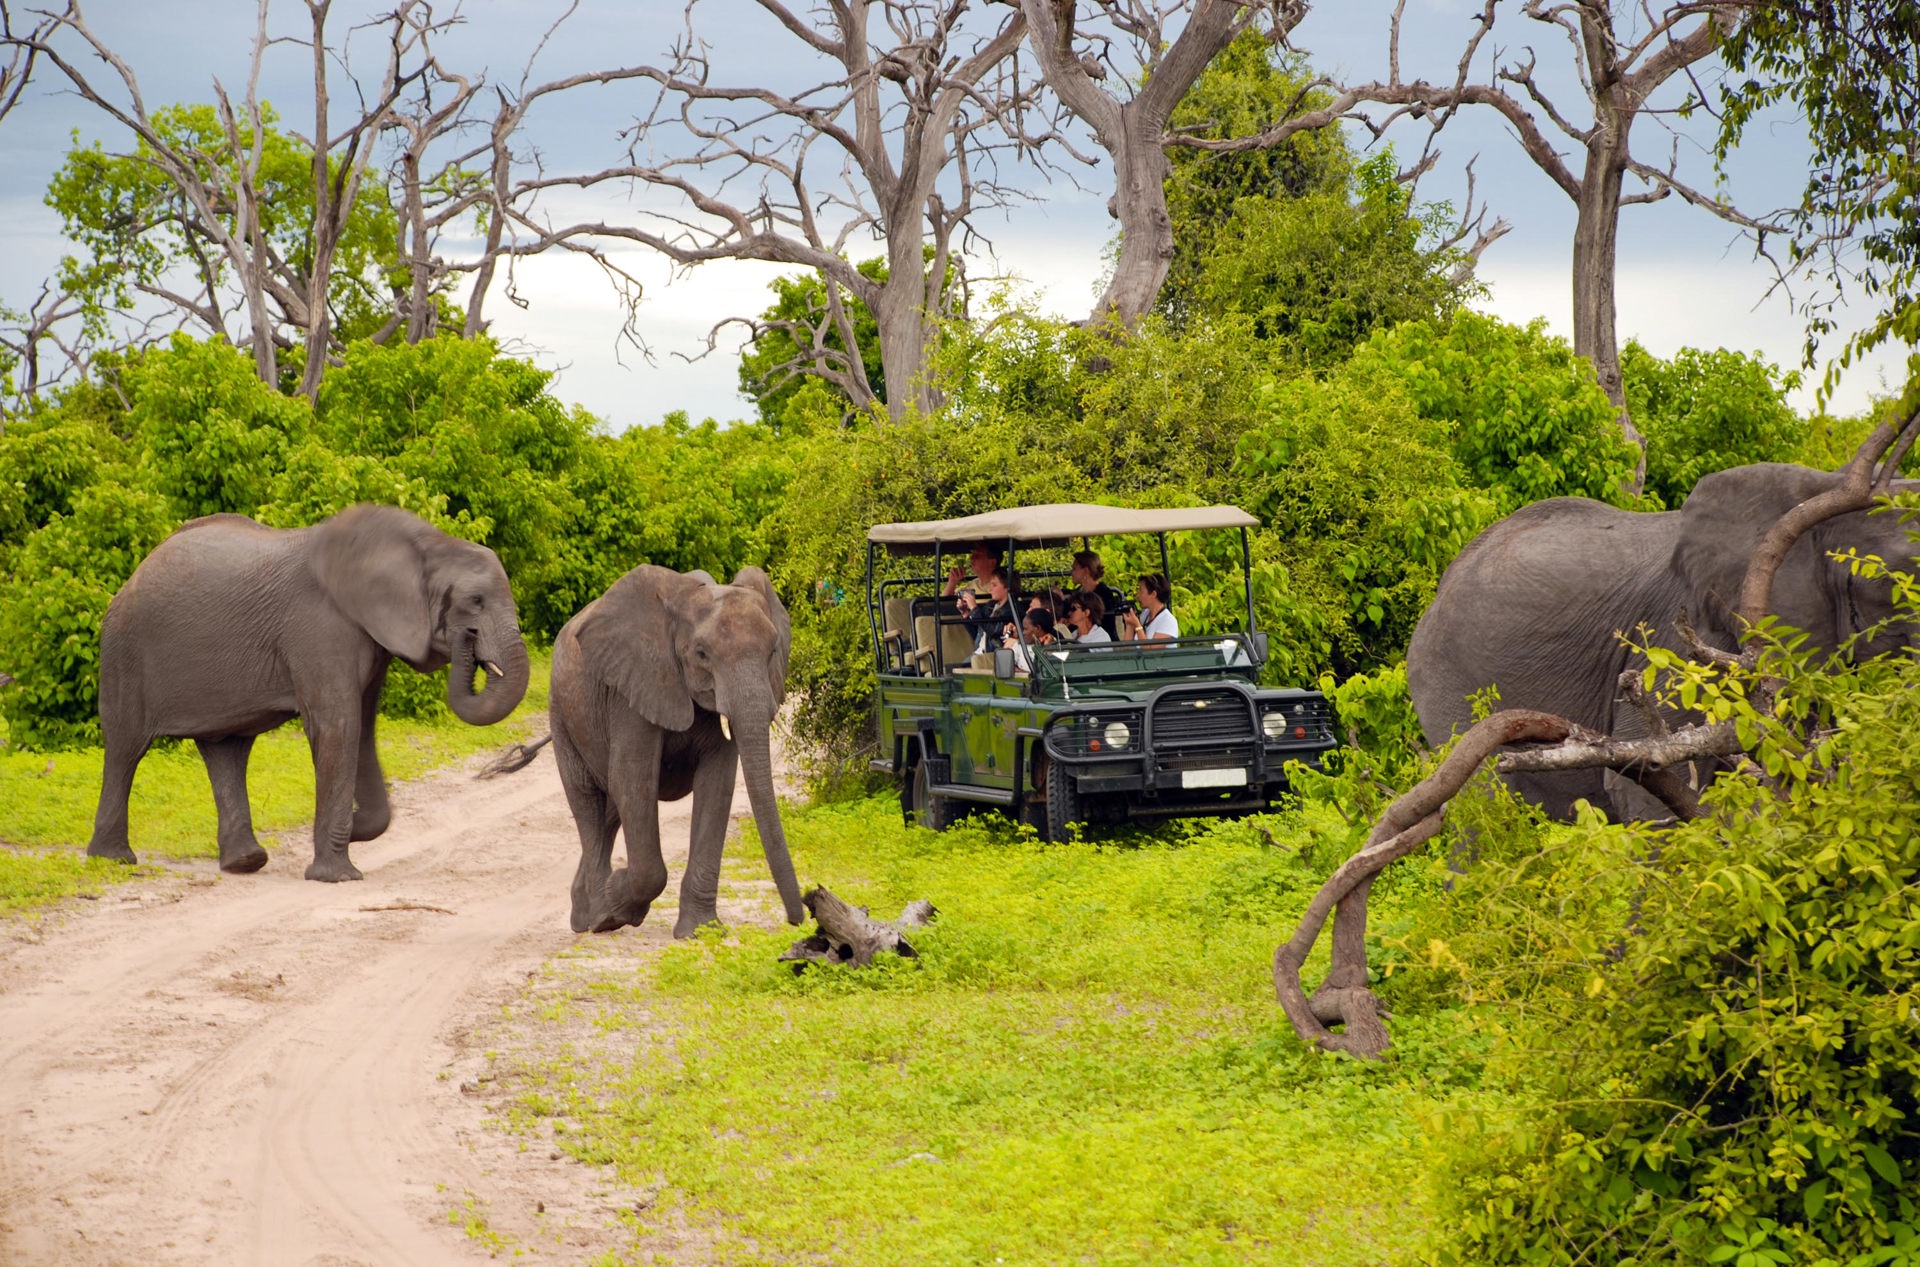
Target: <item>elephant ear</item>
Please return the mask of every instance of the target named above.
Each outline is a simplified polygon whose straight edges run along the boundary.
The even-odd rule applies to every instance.
[[[670,731],[687,730],[696,716],[694,701],[684,681],[678,647],[688,617],[692,591],[699,583],[663,567],[643,565],[628,572],[574,620],[572,630],[590,670],[647,720]]]
[[[434,619],[425,562],[420,547],[424,522],[407,512],[391,507],[364,505],[350,508],[314,527],[314,545],[309,557],[309,567],[329,600],[388,652],[415,664],[428,658]]]
[[[1757,464],[1727,469],[1701,477],[1680,510],[1681,522],[1671,565],[1683,583],[1694,620],[1721,634],[1730,644],[1739,634],[1734,614],[1753,553],[1772,524],[1795,505],[1834,486],[1835,474],[1787,464]],[[1783,622],[1807,631],[1824,644],[1832,644],[1831,564],[1811,537],[1797,541],[1775,579],[1773,613]]]
[[[753,592],[762,598],[775,629],[775,645],[768,662],[768,674],[776,703],[784,703],[791,645],[791,624],[787,613],[764,571],[756,566],[747,566],[738,571],[730,584]]]

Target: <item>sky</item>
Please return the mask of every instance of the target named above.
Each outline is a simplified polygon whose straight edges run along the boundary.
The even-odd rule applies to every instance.
[[[515,281],[524,310],[504,301],[498,285],[487,304],[495,335],[511,350],[557,372],[554,394],[599,416],[614,430],[655,422],[672,409],[725,421],[751,414],[737,383],[738,332],[724,332],[717,350],[703,355],[714,324],[766,308],[769,281],[793,267],[722,261],[677,274],[658,256],[637,247],[614,255],[646,285],[638,323],[645,354],[620,340],[620,306],[595,265],[557,253],[520,262]],[[1618,282],[1619,335],[1666,357],[1684,346],[1734,348],[1792,370],[1800,364],[1805,324],[1784,294],[1768,292],[1775,275],[1735,228],[1672,198],[1622,214]],[[1528,160],[1492,112],[1467,110],[1441,134],[1439,162],[1418,187],[1422,199],[1463,201],[1465,163],[1474,158],[1478,195],[1514,228],[1485,254],[1478,273],[1488,292],[1476,305],[1516,323],[1542,319],[1554,332],[1571,338],[1570,255],[1574,221],[1572,202]],[[58,217],[40,201],[75,132],[113,148],[127,144],[109,121],[46,74],[0,130],[0,302],[24,308],[65,252]],[[1002,276],[1047,312],[1084,317],[1100,291],[1113,222],[1106,214],[1105,166],[1081,176],[1082,187],[1028,182],[1029,201],[980,222],[993,253],[969,262],[973,277]],[[147,104],[211,100],[216,79],[238,95],[247,75],[255,6],[245,0],[93,0],[85,9],[96,31],[133,66]],[[538,54],[532,82],[591,68],[659,61],[686,26],[679,0],[583,0]],[[713,49],[716,82],[786,84],[809,74],[803,49],[747,0],[700,0],[692,27]],[[519,81],[530,53],[565,6],[564,0],[466,0],[464,28],[444,46],[449,63],[506,85]],[[619,160],[633,97],[591,88],[553,100],[529,120],[528,136],[551,170],[596,168]],[[1322,1],[1293,35],[1319,71],[1337,78],[1384,78],[1389,0]],[[1804,139],[1788,119],[1758,130],[1729,168],[1726,192],[1747,210],[1771,209],[1796,200],[1805,169]],[[1450,81],[1478,5],[1460,0],[1408,0],[1402,74]],[[1557,34],[1503,10],[1498,51],[1489,43],[1478,65],[1509,64],[1533,48],[1543,81],[1570,110],[1567,46]],[[1645,118],[1636,129],[1636,149],[1647,162],[1679,152],[1683,175],[1698,187],[1715,181],[1698,135],[1668,134]],[[307,100],[305,50],[286,43],[269,50],[262,94],[297,118]],[[1892,357],[1882,356],[1847,372],[1829,407],[1851,413],[1885,390]],[[548,202],[555,214],[614,221],[635,214],[630,194],[603,189]],[[268,19],[275,35],[298,31],[305,8],[279,0]],[[1406,123],[1389,135],[1403,158],[1419,150],[1425,127]],[[335,32],[381,6],[338,2]],[[1811,409],[1816,372],[1790,399]]]

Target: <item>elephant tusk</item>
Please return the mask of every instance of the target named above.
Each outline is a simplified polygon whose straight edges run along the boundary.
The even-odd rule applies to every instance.
[[[720,728],[724,738],[730,742],[732,739],[732,733],[729,717],[725,714],[719,714],[719,720]]]
[[[499,678],[504,677],[504,672],[497,663],[490,660],[481,661],[481,666],[490,677]]]

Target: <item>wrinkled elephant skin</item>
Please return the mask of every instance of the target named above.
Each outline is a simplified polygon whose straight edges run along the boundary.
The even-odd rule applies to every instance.
[[[1620,738],[1645,735],[1649,727],[1638,710],[1619,699],[1618,675],[1646,662],[1621,642],[1645,625],[1658,646],[1685,651],[1677,627],[1684,614],[1706,642],[1731,651],[1739,645],[1734,613],[1749,560],[1762,535],[1787,509],[1835,485],[1836,475],[1795,466],[1761,463],[1704,476],[1680,510],[1638,514],[1584,499],[1561,498],[1530,505],[1484,530],[1448,568],[1408,647],[1408,681],[1427,741],[1437,746],[1472,723],[1471,696],[1489,687],[1497,688],[1500,707],[1541,709]],[[1775,579],[1772,609],[1783,623],[1806,632],[1814,651],[1831,651],[1850,641],[1855,655],[1881,654],[1907,645],[1912,631],[1896,627],[1868,641],[1854,636],[1893,616],[1891,584],[1856,577],[1830,554],[1849,549],[1877,555],[1895,567],[1911,567],[1916,547],[1896,514],[1852,513],[1821,523],[1794,546]],[[1565,820],[1582,797],[1621,820],[1664,817],[1667,811],[1627,778],[1596,771],[1515,775],[1510,781],[1525,797]]]
[[[145,559],[109,605],[102,631],[100,705],[105,756],[102,791],[88,855],[133,862],[128,836],[128,799],[137,765],[155,738],[192,738],[207,766],[218,810],[220,866],[230,873],[252,872],[268,860],[253,831],[245,783],[254,738],[299,715],[304,723],[315,766],[314,856],[305,877],[325,881],[358,880],[348,844],[381,836],[391,819],[387,790],[376,754],[374,729],[380,694],[394,657],[429,672],[451,664],[447,702],[464,721],[484,725],[506,718],[525,693],[530,669],[507,576],[491,550],[448,536],[407,511],[364,504],[309,528],[282,531],[227,513],[193,520],[165,540]],[[476,665],[487,674],[485,690],[472,689]]]
[[[784,693],[790,638],[788,616],[762,571],[745,567],[728,585],[650,565],[629,572],[570,621],[555,641],[550,716],[557,762],[580,835],[582,855],[571,889],[573,931],[603,932],[641,923],[668,883],[658,822],[658,802],[693,796],[691,839],[674,934],[682,938],[717,919],[718,880],[736,771],[743,773],[763,848],[790,923],[799,923],[803,913],[774,790],[769,733]],[[628,867],[611,870],[613,836],[625,830]]]

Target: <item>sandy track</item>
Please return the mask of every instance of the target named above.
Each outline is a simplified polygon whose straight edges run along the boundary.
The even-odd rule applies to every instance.
[[[300,879],[309,846],[295,833],[257,876],[222,877],[209,861],[156,884],[136,885],[47,920],[36,939],[0,944],[0,1264],[15,1265],[279,1264],[382,1267],[484,1261],[488,1254],[448,1219],[469,1202],[535,1257],[575,1261],[615,1238],[608,1216],[622,1199],[602,1176],[538,1149],[526,1150],[489,1129],[462,1073],[482,1065],[469,1040],[554,952],[570,944],[567,889],[579,849],[550,753],[514,777],[478,783],[461,767],[395,789],[395,821],[383,839],[353,846],[365,882],[326,887]],[[662,826],[677,884],[689,801],[662,806]],[[644,930],[615,935],[662,943],[673,916],[657,907]],[[371,911],[364,907],[410,905],[444,908]]]

